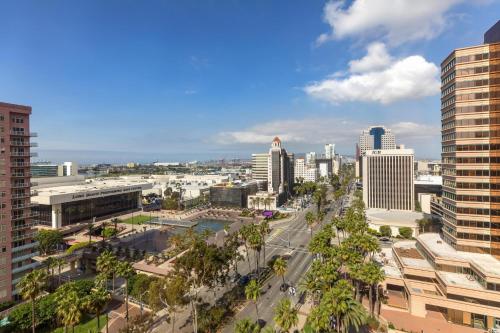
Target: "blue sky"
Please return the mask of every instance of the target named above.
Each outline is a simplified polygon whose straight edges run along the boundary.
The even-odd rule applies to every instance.
[[[321,151],[324,143],[333,142],[340,153],[352,154],[359,130],[370,125],[382,124],[394,130],[398,142],[414,148],[418,157],[438,158],[440,151],[440,124],[438,70],[439,63],[454,48],[482,43],[483,32],[499,19],[500,1],[423,0],[419,2],[390,0],[354,1],[162,1],[89,0],[85,1],[25,0],[21,1],[0,1],[0,46],[0,101],[33,106],[32,129],[39,132],[40,160],[120,161],[135,160],[178,160],[241,157],[267,149],[273,136],[281,135],[286,148],[294,152]]]

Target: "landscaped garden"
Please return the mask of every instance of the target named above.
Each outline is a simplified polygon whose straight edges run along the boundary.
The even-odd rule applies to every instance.
[[[148,222],[153,219],[152,217],[144,215],[137,215],[139,216],[135,216],[122,220],[117,221],[120,223],[122,223],[134,225],[140,225]]]

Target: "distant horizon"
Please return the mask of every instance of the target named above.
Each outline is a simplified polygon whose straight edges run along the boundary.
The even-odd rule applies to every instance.
[[[229,160],[234,159],[251,160],[251,154],[223,153],[164,153],[134,152],[112,151],[84,150],[67,150],[45,149],[39,149],[37,158],[31,162],[43,162],[60,163],[68,161],[74,161],[81,165],[98,164],[115,164],[138,163],[145,164],[157,162],[175,163],[176,162],[183,163],[196,161],[201,162],[220,160],[224,159]],[[434,158],[415,155],[415,160],[441,160],[441,158]],[[297,152],[289,151],[297,155],[303,155],[308,152]],[[343,156],[353,158],[354,154],[339,154]],[[266,151],[256,151],[255,153],[262,153]],[[315,151],[321,155],[321,151]]]

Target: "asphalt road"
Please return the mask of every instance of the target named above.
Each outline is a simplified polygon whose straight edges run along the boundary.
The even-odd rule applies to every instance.
[[[312,256],[307,250],[310,239],[310,230],[307,226],[304,215],[309,211],[316,211],[315,205],[311,205],[302,211],[298,212],[292,220],[280,222],[273,222],[271,226],[272,230],[266,241],[266,262],[276,255],[290,255],[285,281],[289,285],[294,286],[297,292],[295,296],[291,296],[286,292],[281,292],[280,287],[282,279],[273,275],[269,280],[264,283],[261,296],[258,302],[260,322],[273,326],[274,308],[283,297],[289,297],[295,305],[299,301],[300,292],[298,287],[300,280],[312,263]],[[234,332],[234,323],[243,318],[251,318],[256,319],[256,310],[253,302],[248,302],[224,328],[221,332],[228,333]],[[176,326],[173,332],[192,332],[192,326],[190,320],[190,310],[188,306],[182,311],[176,315]],[[214,302],[214,291],[203,288],[199,293],[205,301]],[[330,221],[334,214],[338,214],[339,208],[336,203],[331,203],[324,221]],[[155,327],[152,332],[172,332],[171,324],[164,322]],[[238,264],[239,274],[244,275],[248,273],[248,264],[246,258]],[[231,232],[238,230],[244,223],[238,222],[231,226]],[[251,267],[255,266],[252,250],[250,252]],[[319,230],[320,226],[313,227],[313,234]],[[217,292],[218,296],[224,290],[220,289]],[[215,242],[219,243],[218,236]]]

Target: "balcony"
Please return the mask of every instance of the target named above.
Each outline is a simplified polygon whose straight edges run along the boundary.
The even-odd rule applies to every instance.
[[[21,178],[30,177],[30,176],[23,173],[12,173],[11,176],[13,178]]]
[[[14,253],[28,249],[38,247],[39,242],[33,242],[31,243],[16,247],[14,247],[11,249],[12,253]]]
[[[10,144],[10,146],[19,147],[38,147],[38,143],[26,141],[11,141]]]
[[[30,208],[38,205],[34,203],[22,203],[24,204],[20,204],[12,205],[12,209],[21,209]]]
[[[28,193],[13,193],[11,197],[13,198],[11,199],[17,199],[26,198],[30,197],[30,194]]]
[[[37,157],[38,155],[38,153],[34,152],[27,152],[13,151],[9,153],[11,154],[10,155],[14,157]]]
[[[39,262],[35,262],[33,263],[16,268],[12,269],[12,274],[14,274],[28,270],[33,269],[41,265],[41,263]]]
[[[26,224],[14,225],[12,227],[12,231],[22,230],[25,229],[30,228],[36,225],[36,223],[24,223]]]
[[[11,167],[30,167],[30,164],[29,163],[19,162],[12,162],[11,165]]]
[[[30,218],[34,217],[38,217],[39,216],[39,212],[30,212],[29,214],[25,214],[13,215],[12,218],[13,221],[18,220]]]
[[[22,235],[17,235],[12,237],[12,241],[17,241],[25,239],[34,239],[36,237],[38,233],[36,232],[29,232],[31,233],[20,234]]]
[[[12,259],[12,263],[15,263],[32,258],[32,257],[40,255],[39,254],[38,250],[37,252],[31,253],[21,256],[17,257],[13,257]]]
[[[11,188],[15,188],[13,189],[20,188],[26,188],[30,187],[30,183],[15,183],[11,185]]]
[[[22,130],[24,131],[16,130],[11,130],[10,133],[10,135],[14,136],[31,137],[36,137],[39,135],[35,132],[29,132]]]

